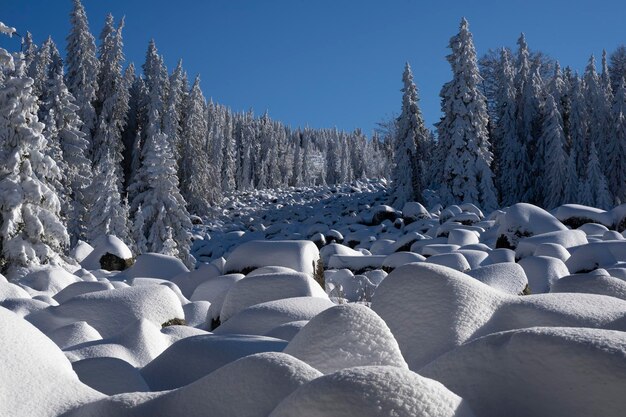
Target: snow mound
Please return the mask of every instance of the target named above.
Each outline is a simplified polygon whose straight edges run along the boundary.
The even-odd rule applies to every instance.
[[[161,328],[149,321],[144,319],[131,323],[117,335],[113,337],[75,345],[65,350],[67,358],[74,362],[85,359],[99,357],[112,357],[120,359],[133,365],[139,367],[143,366],[159,355],[175,341],[176,337],[171,337],[161,332]]]
[[[523,297],[513,296],[494,289],[463,273],[441,266],[424,263],[413,263],[396,269],[380,284],[372,300],[372,308],[387,324],[398,342],[404,358],[412,370],[417,370],[440,355],[468,341],[494,332],[538,326],[557,326],[607,328],[621,330],[626,329],[626,302],[613,297],[589,294],[575,294],[563,293],[532,295]]]
[[[614,222],[612,213],[601,209],[577,204],[566,204],[559,207],[554,210],[554,216],[564,224],[573,228],[577,228],[584,224],[591,223],[598,223],[611,228]]]
[[[189,384],[209,374],[219,368],[231,362],[249,355],[262,352],[281,352],[286,345],[285,341],[267,337],[247,335],[213,335],[209,334],[184,338],[173,344],[140,371],[152,390],[157,391],[173,389]]]
[[[243,310],[215,329],[213,333],[220,334],[252,334],[263,335],[278,326],[289,322],[305,320],[309,320],[318,314],[334,305],[328,298],[310,297],[294,297],[267,302],[254,305]]]
[[[20,298],[26,298],[30,299],[32,296],[21,287],[15,284],[8,282],[0,282],[0,302],[7,299]]]
[[[529,256],[519,261],[519,265],[523,268],[528,280],[528,283],[531,293],[536,294],[549,292],[551,285],[559,279],[570,274],[567,267],[560,259],[543,256]]]
[[[409,263],[424,261],[426,258],[419,254],[411,252],[405,251],[401,251],[392,254],[386,257],[382,264],[382,268],[386,270],[390,271],[402,265]]]
[[[128,363],[120,359],[108,357],[102,357],[98,358],[91,358],[82,360],[72,363],[72,366],[79,378],[83,383],[104,394],[109,395],[113,395],[126,392],[141,392],[150,391],[148,386],[137,369]]]
[[[189,272],[189,270],[179,258],[156,253],[146,253],[138,256],[134,264],[129,268],[118,275],[118,277],[122,277],[128,280],[135,278],[145,278],[170,279],[181,274]]]
[[[107,253],[118,257],[125,260],[132,259],[133,257],[132,253],[125,243],[115,236],[111,235],[101,236],[94,244],[94,249],[80,263],[82,267],[88,270],[96,270],[101,269],[100,259]]]
[[[456,252],[450,253],[445,253],[434,255],[426,259],[427,263],[435,264],[445,266],[452,269],[463,272],[470,270],[471,268],[466,258],[460,253]]]
[[[499,225],[497,233],[498,235],[497,247],[512,248],[516,248],[519,241],[522,238],[555,231],[567,230],[566,226],[562,224],[559,220],[546,211],[536,206],[525,203],[519,203],[509,207],[504,214],[500,215],[497,220]]]
[[[293,272],[291,273],[280,273],[252,276],[236,281],[225,296],[220,314],[220,321],[224,322],[237,313],[250,306],[261,303],[286,298],[310,296],[311,297],[328,298],[323,288],[308,275],[300,272]]]
[[[228,257],[224,269],[224,273],[246,273],[254,269],[265,266],[283,266],[309,275],[314,276],[317,264],[320,258],[319,251],[313,242],[302,240],[295,240],[293,241],[250,241],[237,246]]]
[[[552,417],[557,416],[580,417],[596,416],[611,417],[623,416],[626,387],[626,333],[606,330],[578,328],[530,328],[494,334],[478,339],[444,355],[420,370],[420,374],[438,380],[466,400],[477,414],[486,417],[508,416],[513,417]]]
[[[32,290],[33,295],[42,294],[53,296],[68,286],[81,281],[81,279],[62,268],[58,267],[47,267],[31,273],[18,280],[18,283],[26,287],[26,291]]]
[[[401,354],[397,343],[384,321],[368,307],[358,304],[344,304],[327,309],[312,319],[290,342],[283,351],[309,364],[323,373],[331,373],[341,369],[359,366],[378,365],[397,366],[403,368],[408,368]]]
[[[296,334],[310,321],[306,320],[300,320],[298,321],[294,321],[279,325],[268,332],[264,334],[264,336],[276,338],[281,339],[287,341],[291,341]]]
[[[130,287],[89,293],[75,296],[63,304],[33,314],[28,317],[30,321],[45,332],[79,321],[85,321],[93,327],[105,338],[113,336],[130,324],[140,319],[147,319],[155,324],[160,325],[172,319],[184,317],[184,312],[177,296],[171,289],[162,285]]]
[[[550,243],[554,244],[558,244],[567,249],[573,247],[583,245],[588,243],[586,234],[579,230],[563,230],[565,231],[560,231],[541,234],[526,238],[520,240],[515,251],[517,258],[522,258],[533,255],[537,248],[542,244]]]
[[[609,267],[614,265],[619,261],[626,261],[626,241],[604,241],[600,242],[594,242],[571,249],[571,255],[566,262],[567,267],[572,274],[580,272],[585,272],[593,270],[599,267]]]
[[[571,256],[568,250],[561,245],[556,243],[542,243],[537,246],[533,254],[535,256],[547,256],[555,258],[560,260],[565,263],[570,256]]]
[[[218,318],[222,307],[225,296],[234,284],[238,281],[244,278],[244,274],[227,274],[208,278],[201,284],[196,287],[190,298],[191,301],[201,301],[201,300],[210,302],[217,314],[214,318]]]
[[[23,318],[35,312],[43,310],[49,307],[50,305],[44,301],[36,299],[26,298],[9,298],[5,300],[0,302],[0,306],[1,306],[13,312],[19,316]]]
[[[76,245],[70,252],[69,255],[78,262],[80,263],[95,249],[91,245],[79,239]]]
[[[57,329],[46,335],[62,349],[67,349],[83,343],[95,341],[102,339],[101,334],[87,323],[83,321],[79,321]]]
[[[99,291],[110,290],[114,288],[109,282],[101,281],[80,281],[69,285],[57,293],[53,298],[60,304],[62,304],[74,297],[79,295]]]
[[[190,298],[197,287],[205,281],[212,278],[222,275],[221,270],[216,266],[212,264],[201,264],[195,270],[177,275],[168,279],[179,287],[182,293],[185,297]]]
[[[615,297],[626,301],[626,281],[616,278],[607,275],[578,274],[564,277],[556,281],[551,287],[550,292],[555,293],[585,293],[605,295]]]
[[[301,387],[280,403],[269,417],[291,417],[296,416],[319,417],[378,417],[383,416],[406,417],[427,416],[448,417],[446,416],[465,417],[474,416],[466,402],[438,382],[421,376],[408,370],[395,367],[374,366],[346,369],[318,378]]]
[[[519,264],[513,263],[497,263],[470,270],[465,273],[470,276],[496,289],[508,294],[516,295],[520,295],[529,283],[523,268]]]
[[[336,243],[332,243],[327,245],[320,249],[320,256],[324,265],[328,265],[330,259],[332,255],[355,256],[362,256],[361,252],[355,250],[347,246],[340,244]]]
[[[0,307],[0,356],[2,360],[2,383],[0,383],[0,416],[28,416],[55,417],[78,405],[99,399],[102,395],[80,382],[70,363],[55,344],[32,325],[12,312]]]
[[[228,364],[197,381],[179,389],[162,393],[141,393],[123,394],[106,398],[82,407],[69,414],[68,417],[114,416],[121,417],[169,417],[173,416],[202,417],[209,415],[213,417],[230,417],[234,416],[265,417],[285,398],[298,388],[321,375],[318,371],[290,356],[282,353],[262,353],[249,356]]]

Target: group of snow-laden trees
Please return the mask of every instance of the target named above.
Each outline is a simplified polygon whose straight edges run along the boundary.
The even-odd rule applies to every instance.
[[[369,177],[386,177],[389,164],[391,139],[384,137],[367,140],[360,130],[348,133],[334,129],[291,128],[271,119],[267,113],[257,118],[252,112],[238,113],[204,98],[198,76],[191,85],[181,62],[169,73],[154,41],[150,42],[141,74],[133,63],[126,65],[123,49],[123,20],[116,24],[112,15],[106,17],[98,42],[90,31],[86,13],[80,0],[73,0],[65,62],[51,37],[38,46],[29,32],[23,35],[19,53],[0,52],[0,273],[14,264],[21,267],[41,263],[62,262],[62,256],[80,240],[93,242],[100,236],[113,234],[129,244],[137,253],[158,252],[177,256],[190,265],[190,214],[204,216],[226,194],[250,189],[333,184]],[[14,35],[14,29],[1,23],[2,33]]]
[[[458,35],[452,36],[449,46],[452,53],[447,57],[454,77],[441,90],[443,116],[437,126],[437,138],[433,140],[424,127],[419,108],[416,90],[409,67],[405,68],[402,110],[394,137],[394,156],[392,204],[399,206],[412,199],[423,201],[422,190],[427,187],[439,191],[442,204],[473,203],[487,210],[520,202],[528,202],[550,209],[566,203],[577,203],[607,209],[626,200],[626,47],[619,47],[609,58],[603,52],[601,73],[597,72],[593,55],[581,77],[569,68],[562,70],[558,63],[538,52],[531,53],[523,35],[519,38],[517,54],[506,48],[488,53],[478,61],[467,21],[463,18]]]

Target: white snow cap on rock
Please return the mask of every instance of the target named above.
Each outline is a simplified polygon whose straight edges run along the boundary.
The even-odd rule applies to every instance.
[[[461,417],[470,417],[474,415],[466,401],[450,391],[439,382],[424,377],[405,369],[388,366],[373,366],[346,369],[318,378],[301,387],[280,403],[269,417],[291,417],[296,416],[319,417],[375,417],[386,416],[405,417],[428,416],[446,417],[450,416]]]
[[[88,270],[97,270],[101,268],[100,260],[107,252],[122,259],[130,259],[133,257],[132,253],[126,244],[117,237],[113,235],[105,235],[107,236],[102,236],[93,243],[94,249],[82,260],[81,265],[84,268]]]
[[[626,389],[626,332],[584,328],[557,328],[542,327],[517,330],[488,335],[464,345],[440,357],[420,370],[420,374],[437,380],[465,399],[479,416],[488,417],[552,417],[556,416],[583,417],[595,416],[616,417],[624,415],[624,393]]]
[[[283,351],[309,364],[323,373],[327,374],[342,369],[358,366],[381,365],[395,366],[409,369],[401,354],[397,343],[384,321],[368,307],[358,304],[344,304],[327,309],[312,319],[291,341]]]
[[[228,256],[224,269],[224,273],[241,272],[254,269],[265,266],[284,266],[300,272],[305,273],[312,277],[315,273],[316,264],[320,258],[319,251],[313,242],[306,240],[295,240],[293,241],[252,241],[244,243],[236,247],[234,251]]]

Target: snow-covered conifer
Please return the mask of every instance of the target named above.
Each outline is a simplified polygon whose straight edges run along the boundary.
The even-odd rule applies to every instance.
[[[393,188],[390,203],[400,209],[407,202],[414,201],[423,202],[421,182],[423,175],[419,161],[422,156],[426,134],[426,130],[420,108],[418,94],[409,63],[406,62],[403,76],[403,89],[402,108],[398,123],[397,135],[394,142],[394,164],[392,174]]]
[[[543,120],[542,133],[538,141],[543,145],[539,147],[544,149],[543,158],[544,169],[541,184],[543,188],[543,208],[550,209],[556,207],[564,202],[565,184],[563,180],[567,172],[567,156],[564,151],[565,139],[561,124],[561,117],[555,100],[552,95],[548,94],[545,106],[545,115]],[[538,154],[536,158],[543,157]]]
[[[79,108],[79,116],[83,124],[81,129],[85,134],[87,139],[91,145],[93,133],[96,127],[96,113],[94,107],[98,85],[97,80],[99,65],[96,55],[95,39],[89,30],[87,18],[84,8],[80,0],[73,0],[73,9],[70,15],[71,29],[67,39],[66,67],[67,65],[66,85],[74,97]]]
[[[444,85],[441,93],[443,117],[438,126],[440,139],[447,147],[447,155],[445,163],[443,179],[444,195],[452,200],[447,202],[467,202],[477,204],[487,211],[495,209],[498,205],[493,182],[493,176],[490,166],[492,159],[487,129],[488,120],[485,99],[479,88],[481,80],[476,61],[476,55],[467,20],[462,19],[459,33],[451,38],[449,47],[453,50],[447,58],[452,67],[453,79]]]
[[[572,149],[568,157],[567,161],[565,177],[565,181],[563,195],[563,203],[565,204],[578,203],[580,198],[579,193],[579,179],[578,174],[576,168],[576,159],[577,161],[576,151]]]
[[[61,208],[59,198],[48,185],[49,180],[59,175],[59,171],[54,161],[43,153],[48,143],[42,133],[44,126],[37,118],[37,98],[33,93],[33,80],[25,75],[23,57],[19,55],[15,64],[11,59],[3,60],[0,71],[16,66],[14,74],[6,76],[0,88],[0,271],[11,276],[19,275],[21,268],[42,264],[62,264],[60,256],[66,249],[69,243],[69,236],[59,216]],[[0,54],[9,57],[8,53],[0,48]]]
[[[587,164],[586,175],[584,182],[582,185],[581,199],[583,204],[604,209],[607,210],[611,208],[613,203],[608,187],[606,179],[602,171],[596,149],[595,143],[591,142],[590,147],[590,151]]]
[[[626,202],[626,87],[624,78],[622,78],[615,93],[614,102],[612,110],[613,124],[612,139],[609,143],[608,154],[608,162],[609,166],[608,171],[609,175],[607,179],[611,193],[622,203]]]

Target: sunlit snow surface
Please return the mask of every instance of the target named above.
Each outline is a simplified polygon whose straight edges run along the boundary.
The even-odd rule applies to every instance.
[[[626,242],[623,233],[626,205],[609,211],[569,204],[549,212],[523,203],[487,214],[470,204],[442,208],[433,200],[423,205],[412,202],[396,209],[388,206],[384,181],[361,181],[339,186],[256,191],[229,197],[192,230],[198,268],[192,271],[175,258],[154,254],[141,254],[130,268],[122,272],[101,270],[100,257],[107,252],[126,259],[132,255],[120,239],[104,236],[92,246],[82,243],[71,252],[84,268],[69,272],[57,267],[38,267],[14,282],[0,276],[0,415],[15,416],[378,416],[623,416],[626,405]]]

